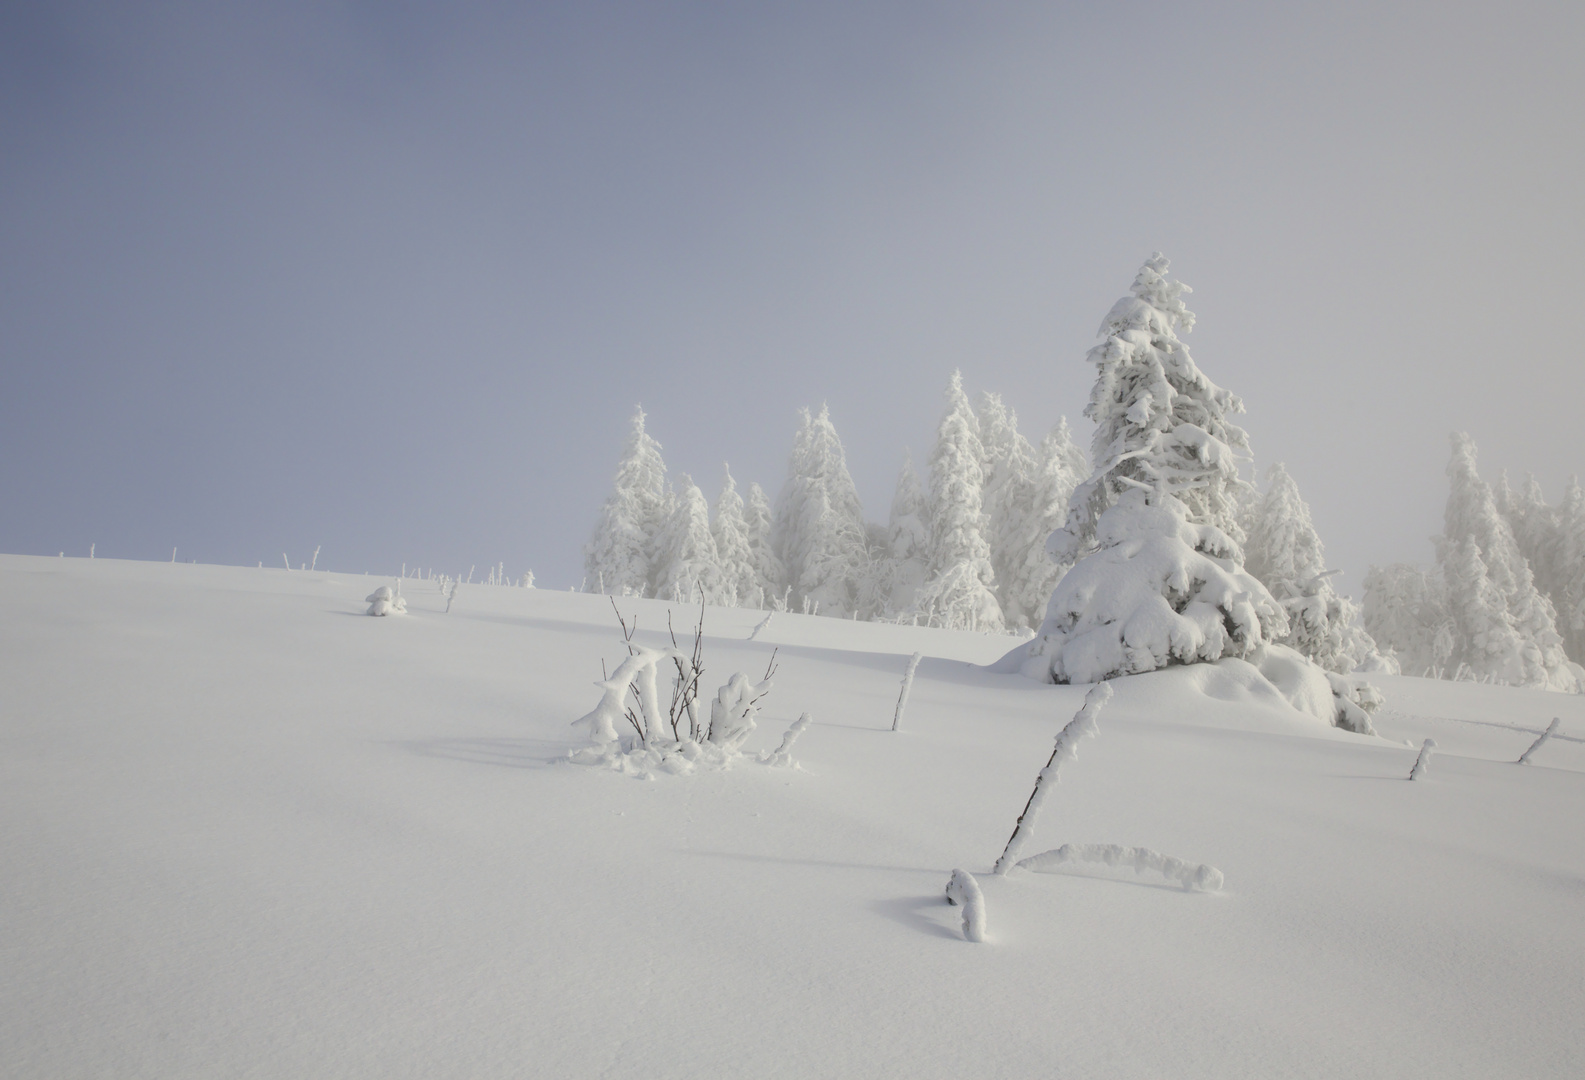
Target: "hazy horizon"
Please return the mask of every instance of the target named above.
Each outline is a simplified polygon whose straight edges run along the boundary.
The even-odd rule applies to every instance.
[[[1200,321],[1186,339],[1205,374],[1243,399],[1258,475],[1281,460],[1301,486],[1345,591],[1357,597],[1369,563],[1428,562],[1442,520],[1449,431],[1472,433],[1486,477],[1534,471],[1552,502],[1585,461],[1577,436],[1585,373],[1571,345],[1585,274],[1571,254],[1581,240],[1585,13],[1578,5],[937,5],[581,5],[575,8],[353,3],[219,11],[205,6],[45,3],[0,9],[0,551],[116,557],[278,565],[282,554],[342,570],[394,573],[403,562],[455,573],[497,562],[558,589],[581,580],[581,549],[608,489],[633,406],[641,401],[673,475],[686,470],[714,500],[723,461],[776,495],[800,408],[829,404],[869,518],[884,521],[905,446],[924,464],[953,368],[971,392],[1000,391],[1034,442],[1063,414],[1085,447],[1094,329],[1152,250],[1168,255]]]

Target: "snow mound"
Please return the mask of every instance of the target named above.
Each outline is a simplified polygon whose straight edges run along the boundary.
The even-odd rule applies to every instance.
[[[370,616],[386,616],[406,613],[406,600],[389,586],[382,586],[365,598],[370,605],[366,613]]]

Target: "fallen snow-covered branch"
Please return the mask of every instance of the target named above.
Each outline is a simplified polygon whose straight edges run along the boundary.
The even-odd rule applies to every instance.
[[[962,869],[954,869],[946,889],[946,899],[949,904],[963,906],[963,917],[962,926],[965,939],[971,942],[979,943],[985,941],[985,913],[983,895],[974,877]]]
[[[1045,799],[1047,781],[1055,785],[1062,758],[1076,757],[1077,742],[1082,738],[1094,736],[1097,732],[1095,717],[1112,696],[1113,690],[1108,682],[1100,682],[1089,691],[1081,708],[1057,736],[1052,753],[1047,763],[1037,776],[1034,787],[1023,811],[1015,824],[1015,828],[993,870],[997,875],[1004,875],[1011,869],[1026,838],[1026,828],[1031,827]]]
[[[775,611],[767,613],[765,617],[753,628],[747,640],[751,641],[755,640],[760,633],[769,626]]]
[[[1528,764],[1532,755],[1550,739],[1556,732],[1560,723],[1560,718],[1555,717],[1546,730],[1518,759],[1517,764]]]
[[[807,728],[811,721],[809,712],[805,712],[789,726],[780,745],[775,751],[762,755],[760,759],[762,763],[777,767],[797,768],[797,766],[791,756],[791,751],[798,738]]]
[[[1139,875],[1151,870],[1191,891],[1217,891],[1222,887],[1224,879],[1220,870],[1206,864],[1195,864],[1145,848],[1103,844],[1065,844],[1060,847],[1022,860],[1016,864],[1019,868],[1039,873],[1055,873],[1062,864],[1073,862],[1101,863],[1110,866],[1131,866]]]
[[[1409,774],[1408,779],[1412,781],[1418,780],[1425,775],[1432,751],[1438,746],[1433,738],[1426,738],[1423,743]]]
[[[900,694],[895,711],[893,724],[891,730],[895,732],[899,730],[900,721],[909,695],[916,670],[922,658],[922,654],[915,652],[910,658],[902,681]]]

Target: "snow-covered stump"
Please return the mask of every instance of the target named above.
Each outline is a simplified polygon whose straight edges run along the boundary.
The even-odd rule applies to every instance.
[[[1100,863],[1109,866],[1130,866],[1139,874],[1153,872],[1182,886],[1185,890],[1210,892],[1220,890],[1224,881],[1223,873],[1212,865],[1192,863],[1142,847],[1126,847],[1118,845],[1066,844],[1058,848],[1021,860],[1016,864],[1019,868],[1039,873],[1055,873],[1062,865],[1072,862]]]
[[[1433,738],[1425,739],[1413,765],[1407,779],[1411,781],[1419,780],[1425,775],[1432,752],[1437,746]]]
[[[406,613],[406,600],[389,586],[382,586],[365,598],[370,605],[365,614],[371,616],[385,616]]]
[[[1560,718],[1555,717],[1546,730],[1521,756],[1517,761],[1518,764],[1529,764],[1532,755],[1548,741],[1556,732],[1560,723]]]
[[[1100,682],[1089,691],[1081,708],[1057,736],[1051,756],[1037,777],[1034,787],[1002,854],[992,870],[995,874],[1004,875],[1012,868],[1023,845],[1046,796],[1047,783],[1055,785],[1062,758],[1076,757],[1077,742],[1082,738],[1094,736],[1097,732],[1095,717],[1112,696],[1113,690],[1108,682]]]
[[[915,652],[910,658],[905,671],[891,729],[894,733],[899,730],[900,722],[911,688],[917,668],[922,658],[922,653]]]
[[[962,927],[964,936],[969,942],[980,943],[985,941],[985,906],[982,892],[974,877],[962,869],[954,869],[945,891],[948,904],[963,906]]]
[[[790,755],[795,743],[811,722],[810,714],[805,712],[791,724],[778,748],[761,756],[762,763],[775,767],[797,768],[797,764]]]

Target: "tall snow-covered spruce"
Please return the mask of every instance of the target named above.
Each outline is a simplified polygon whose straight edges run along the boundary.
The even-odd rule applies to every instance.
[[[722,591],[730,603],[738,606],[759,608],[766,602],[766,590],[760,585],[749,540],[749,526],[745,516],[745,503],[737,492],[735,481],[728,466],[724,471],[723,486],[715,506],[711,529],[722,578]]]
[[[707,604],[730,604],[734,602],[731,589],[722,572],[714,538],[711,531],[708,505],[701,491],[687,474],[679,474],[672,512],[656,540],[653,573],[653,595],[663,599],[692,601],[701,596]]]
[[[1452,434],[1453,455],[1448,467],[1450,486],[1443,535],[1437,541],[1438,561],[1447,590],[1448,611],[1456,634],[1452,660],[1477,677],[1517,685],[1575,692],[1583,690],[1581,669],[1566,658],[1551,602],[1536,588],[1533,574],[1490,488],[1478,474],[1475,443],[1465,432]]]
[[[992,588],[995,580],[990,548],[984,536],[986,523],[983,509],[984,451],[980,438],[978,420],[962,388],[961,373],[954,370],[946,392],[947,406],[929,462],[933,489],[930,507],[930,555],[927,578],[915,597],[914,610],[929,624],[948,628],[999,631],[1005,627],[1002,612]]]
[[[633,413],[629,437],[616,473],[612,491],[604,503],[591,538],[585,548],[586,588],[615,595],[644,595],[650,590],[653,547],[669,513],[665,464],[660,456],[661,445],[645,432],[645,414],[640,406]]]
[[[1243,409],[1238,399],[1203,376],[1176,332],[1192,328],[1194,318],[1181,299],[1188,288],[1167,278],[1168,261],[1158,253],[1143,265],[1128,295],[1116,303],[1098,331],[1103,341],[1087,354],[1098,374],[1086,413],[1097,425],[1092,454],[1094,472],[1071,496],[1066,525],[1052,534],[1046,548],[1058,560],[1077,559],[1054,589],[1036,638],[1009,653],[997,667],[1056,682],[1088,683],[1176,664],[1248,655],[1289,632],[1285,610],[1244,567],[1236,519],[1240,456],[1247,456],[1247,438],[1228,418]]]
[[[867,560],[867,531],[856,489],[846,466],[845,453],[825,405],[813,418],[807,410],[800,410],[800,426],[789,461],[788,477],[778,499],[773,532],[791,591],[792,603],[829,616],[846,617],[854,610],[856,586]]]

